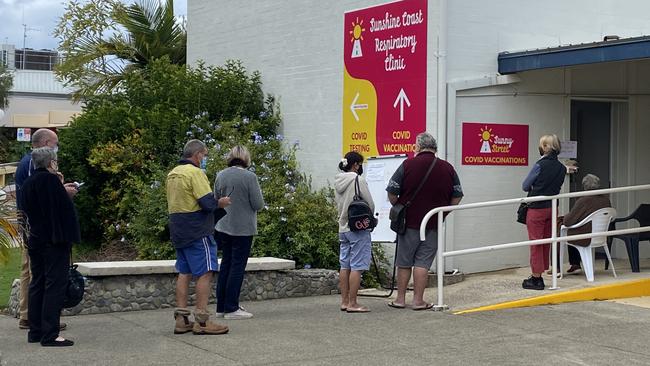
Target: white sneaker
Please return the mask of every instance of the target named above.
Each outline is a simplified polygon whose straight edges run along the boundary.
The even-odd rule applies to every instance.
[[[233,312],[225,313],[224,316],[225,319],[229,319],[233,320],[240,319],[245,319],[252,318],[253,314],[246,311],[242,308],[240,307],[239,309]]]
[[[226,313],[221,312],[217,312],[216,314],[216,318],[224,318],[224,314]]]

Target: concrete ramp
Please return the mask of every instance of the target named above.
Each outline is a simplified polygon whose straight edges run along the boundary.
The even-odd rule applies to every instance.
[[[574,290],[565,291],[517,300],[504,302],[492,305],[483,306],[455,312],[454,314],[464,314],[483,311],[496,310],[515,308],[557,304],[582,301],[590,301],[607,300],[627,298],[634,298],[650,296],[650,279],[643,279],[641,280],[627,281],[619,283],[614,283],[598,286]]]

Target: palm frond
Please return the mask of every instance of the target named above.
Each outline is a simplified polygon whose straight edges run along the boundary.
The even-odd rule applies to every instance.
[[[5,201],[0,202],[0,263],[6,263],[9,258],[9,250],[12,248],[20,245],[18,228],[17,227],[17,216],[15,208],[9,206],[6,200]]]

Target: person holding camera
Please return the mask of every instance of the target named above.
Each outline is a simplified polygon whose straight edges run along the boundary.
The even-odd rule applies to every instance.
[[[361,175],[363,171],[362,166],[364,159],[360,153],[353,151],[347,153],[337,166],[342,172],[335,176],[335,200],[337,204],[339,229],[340,253],[339,257],[340,263],[339,285],[341,293],[341,303],[340,310],[350,313],[363,313],[371,311],[368,307],[360,305],[357,301],[357,294],[360,287],[362,272],[369,269],[371,254],[371,241],[370,228],[375,226],[371,222],[375,217],[367,217],[368,223],[361,221],[357,227],[350,227],[349,222],[348,211],[355,198],[359,198],[367,204],[371,216],[374,211],[374,203],[367,182]]]
[[[31,278],[30,265],[29,257],[26,248],[22,252],[22,262],[20,278],[19,307],[19,329],[29,329],[30,327],[28,316],[28,295]],[[32,157],[31,151],[22,156],[15,174],[15,182],[17,194],[17,209],[22,212],[22,195],[20,195],[20,190],[25,182],[36,170]],[[46,128],[42,128],[37,130],[33,133],[31,138],[32,150],[44,147],[49,147],[56,153],[58,149],[59,142],[57,134],[52,130]],[[80,185],[73,183],[65,183],[62,173],[57,170],[55,174],[59,177],[69,197],[73,199],[78,192]],[[23,217],[19,217],[23,242],[27,244],[28,236]],[[68,326],[64,323],[60,323],[60,330],[63,330]]]
[[[61,311],[63,308],[69,272],[68,271],[72,243],[78,243],[80,239],[80,231],[76,211],[71,199],[57,174],[58,168],[56,151],[49,147],[42,147],[32,150],[31,159],[35,170],[25,181],[18,193],[20,197],[22,209],[29,227],[27,245],[32,276],[29,288],[28,313],[29,324],[28,343],[39,343],[43,346],[71,346],[75,343],[59,336]]]

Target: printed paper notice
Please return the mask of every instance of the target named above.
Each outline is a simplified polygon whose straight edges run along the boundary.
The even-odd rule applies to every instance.
[[[384,181],[384,176],[385,164],[383,163],[375,163],[371,164],[368,164],[368,171],[366,176],[366,180],[369,181]]]

